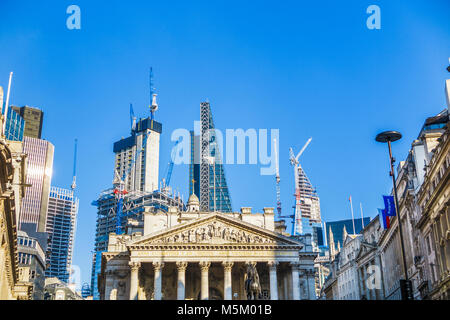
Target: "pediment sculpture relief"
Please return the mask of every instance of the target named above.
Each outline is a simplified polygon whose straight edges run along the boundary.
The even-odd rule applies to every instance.
[[[155,241],[155,243],[215,243],[219,242],[226,243],[252,244],[275,243],[273,239],[254,234],[246,231],[231,227],[220,222],[214,221],[215,222],[200,226],[195,229],[190,229],[164,237]]]

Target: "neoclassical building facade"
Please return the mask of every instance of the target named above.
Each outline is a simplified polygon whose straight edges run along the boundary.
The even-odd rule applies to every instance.
[[[311,276],[315,256],[309,256],[305,250],[305,244],[298,238],[292,238],[277,228],[277,224],[274,220],[273,208],[264,208],[264,213],[251,213],[251,208],[242,208],[240,213],[199,212],[199,199],[194,195],[190,195],[186,212],[174,207],[169,208],[168,212],[147,210],[144,214],[144,222],[143,231],[120,235],[110,234],[108,251],[103,253],[101,271],[99,278],[99,291],[102,299],[109,300],[162,300],[198,300],[214,299],[218,300],[247,299],[245,284],[246,273],[249,266],[255,266],[258,274],[261,291],[261,299],[292,299],[311,298],[310,291],[314,294],[314,276]],[[312,290],[305,290],[310,286]]]

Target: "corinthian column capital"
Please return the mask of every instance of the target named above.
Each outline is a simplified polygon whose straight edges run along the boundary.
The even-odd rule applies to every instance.
[[[155,271],[159,271],[164,267],[164,263],[162,262],[153,262],[152,265],[153,263],[153,267]]]
[[[180,261],[176,262],[176,264],[178,271],[183,271],[181,272],[185,271],[188,265],[188,263],[184,261]]]
[[[129,265],[131,269],[131,271],[138,271],[141,266],[141,262],[140,262],[133,261],[129,262]]]
[[[268,265],[271,270],[276,270],[276,268],[279,263],[278,261],[268,261]]]
[[[231,271],[234,264],[234,262],[228,261],[224,261],[223,263],[222,261],[223,268],[224,266],[225,271]]]
[[[209,268],[211,264],[211,262],[207,261],[202,261],[198,263],[200,264],[199,265],[202,271],[208,271]]]

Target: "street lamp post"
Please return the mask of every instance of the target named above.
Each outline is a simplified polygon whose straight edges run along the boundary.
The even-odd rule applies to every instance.
[[[402,255],[403,265],[405,277],[405,284],[407,287],[409,282],[408,279],[408,274],[406,260],[404,244],[403,237],[403,233],[399,208],[397,191],[395,175],[394,170],[394,166],[395,160],[392,154],[391,142],[397,141],[403,137],[399,132],[395,131],[386,131],[381,133],[376,136],[376,141],[388,144],[390,164],[391,169],[390,174],[392,178],[393,184],[394,195],[397,218],[399,230],[401,249]],[[402,299],[407,300],[408,299],[406,295],[402,294]]]

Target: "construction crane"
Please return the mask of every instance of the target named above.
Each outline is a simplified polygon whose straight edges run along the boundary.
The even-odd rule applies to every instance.
[[[147,130],[142,142],[142,147],[134,156],[128,168],[124,173],[121,178],[116,170],[115,175],[113,182],[114,188],[113,192],[117,200],[116,217],[116,234],[122,234],[122,212],[124,197],[129,193],[125,187],[126,181],[131,171],[140,155],[146,146],[150,130]],[[154,119],[154,114],[158,109],[158,105],[156,101],[156,96],[158,96],[154,93],[153,80],[153,75],[152,68],[150,68],[150,103],[151,121],[155,120]],[[132,105],[130,103],[130,111],[131,129],[132,135],[136,135],[136,116],[135,118]]]
[[[132,104],[130,104],[130,114],[131,130],[131,134],[133,134],[136,128],[136,121],[137,119],[135,115],[134,116],[134,112]]]
[[[172,150],[171,155],[171,159],[168,165],[168,167],[166,177],[163,181],[162,186],[163,184],[163,189],[165,189],[168,187],[169,187],[173,170],[175,157],[178,150],[178,146],[181,141],[181,137],[179,140],[177,140]]]
[[[302,232],[301,229],[301,197],[299,185],[299,168],[300,164],[299,163],[299,159],[308,146],[312,140],[311,137],[306,143],[299,153],[295,156],[292,148],[290,148],[290,162],[294,169],[294,174],[295,192],[294,197],[295,195],[295,206],[294,217],[292,225],[292,235],[295,235],[300,225],[300,233]]]
[[[154,93],[155,89],[153,85],[153,71],[151,66],[150,68],[150,77],[149,81],[150,91],[150,104],[151,120],[154,120],[154,114],[158,109],[158,105],[156,102],[156,100],[157,94]]]
[[[274,149],[275,155],[276,175],[276,193],[277,205],[277,209],[278,217],[281,218],[282,214],[281,200],[280,187],[280,182],[279,165],[278,158],[277,141],[275,137],[274,140]]]
[[[77,145],[78,141],[79,140],[75,139],[74,153],[73,170],[73,180],[71,186],[72,191],[73,193],[76,187],[76,169],[77,151]]]

